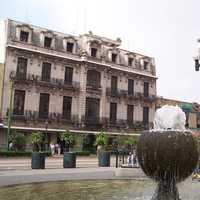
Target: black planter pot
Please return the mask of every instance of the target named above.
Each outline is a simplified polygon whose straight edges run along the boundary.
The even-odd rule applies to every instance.
[[[66,152],[64,153],[63,162],[63,168],[76,168],[76,154],[72,152]]]
[[[98,161],[99,167],[110,167],[110,152],[106,151],[100,151],[98,155]]]
[[[39,152],[33,152],[32,155],[32,160],[31,165],[32,169],[45,169],[45,153]]]

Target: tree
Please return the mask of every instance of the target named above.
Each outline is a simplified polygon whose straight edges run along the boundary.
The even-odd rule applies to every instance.
[[[25,151],[26,147],[26,138],[24,134],[17,131],[12,131],[10,135],[9,136],[9,140],[10,144],[12,141],[13,149],[16,151]]]
[[[139,138],[138,136],[129,136],[119,135],[121,136],[117,136],[115,139],[115,143],[116,143],[118,148],[127,149],[129,151],[133,151],[134,147],[135,149]]]
[[[64,131],[66,132],[60,133],[60,139],[65,142],[65,151],[68,152],[69,152],[70,147],[73,147],[75,143],[75,138],[73,134],[68,130]]]
[[[128,150],[132,151],[131,152],[136,148],[139,137],[137,136],[129,136],[125,139],[124,143]]]
[[[98,149],[99,146],[102,150],[102,148],[105,149],[107,145],[108,139],[106,135],[102,130],[96,137],[95,145],[96,145]]]
[[[40,132],[33,132],[31,135],[31,142],[33,146],[33,150],[34,152],[38,152],[41,151],[41,148],[43,140],[43,134]]]

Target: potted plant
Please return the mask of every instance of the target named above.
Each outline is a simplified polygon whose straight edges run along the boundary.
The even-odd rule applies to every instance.
[[[14,130],[14,132],[13,130],[9,136],[9,150],[19,151],[24,152],[26,149],[26,138],[24,134],[20,132]]]
[[[95,144],[97,147],[97,153],[98,159],[98,163],[100,167],[109,167],[110,165],[110,152],[108,151],[106,151],[107,141],[107,137],[103,131],[101,132],[96,136],[96,140]]]
[[[31,141],[33,148],[32,156],[32,160],[31,165],[32,169],[44,169],[45,167],[45,153],[43,152],[41,152],[41,147],[43,139],[43,134],[39,132],[36,132],[32,133],[31,137]]]
[[[63,167],[66,168],[75,168],[76,166],[76,154],[74,152],[70,152],[70,148],[73,147],[74,143],[75,143],[75,139],[73,134],[68,130],[66,130],[66,131],[60,134],[60,136],[61,140],[65,142],[64,152],[63,161]]]
[[[125,139],[124,143],[126,147],[129,152],[133,152],[136,148],[138,141],[139,137],[137,136],[129,136]]]

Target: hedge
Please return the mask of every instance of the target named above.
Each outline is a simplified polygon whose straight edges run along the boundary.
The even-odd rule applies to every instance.
[[[0,157],[31,157],[32,152],[31,151],[27,152],[23,152],[13,151],[9,151],[3,150],[5,151],[0,151]],[[45,152],[46,156],[51,156],[51,152]]]
[[[88,151],[78,151],[76,152],[75,152],[77,156],[89,156],[90,154],[90,152]]]
[[[25,152],[11,151],[1,150],[0,153],[0,157],[31,157],[32,152],[30,151]],[[77,156],[89,156],[90,154],[90,152],[88,151],[78,151],[76,152],[75,152]],[[51,156],[51,152],[49,151],[44,153],[47,155],[45,156]]]

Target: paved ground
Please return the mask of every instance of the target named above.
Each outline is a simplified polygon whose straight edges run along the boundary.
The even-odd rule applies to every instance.
[[[0,172],[1,170],[14,169],[31,169],[31,158],[0,158]],[[97,157],[95,156],[86,156],[88,157],[79,156],[78,158],[77,156],[77,161],[76,163],[78,168],[81,167],[81,168],[90,167],[97,167],[98,165]],[[57,157],[56,156],[54,157],[46,158],[46,163],[45,161],[46,169],[58,169],[63,168],[63,159],[61,156]],[[115,166],[115,156],[111,157],[111,166]]]
[[[79,180],[106,179],[137,178],[137,179],[141,178],[145,178],[145,176],[141,170],[142,169],[129,169],[115,168],[115,157],[111,157],[111,167],[102,168],[98,167],[98,164],[96,156],[92,156],[88,157],[77,157],[77,168],[73,169],[63,169],[62,165],[63,161],[62,157],[55,157],[46,159],[46,169],[42,170],[31,170],[31,158],[0,158],[0,187],[5,186],[19,184],[39,182],[57,181],[70,180]]]

